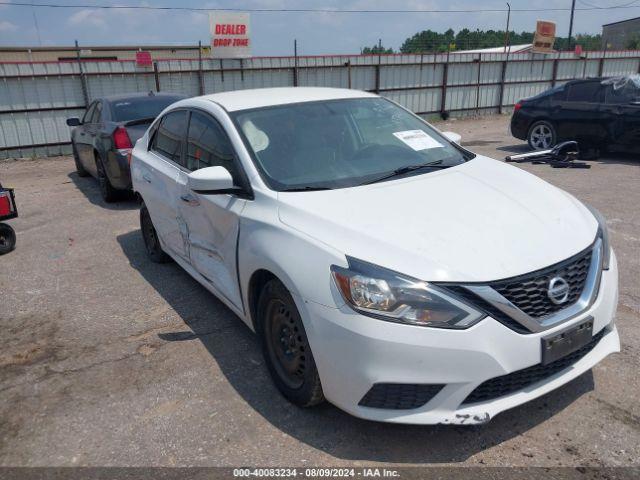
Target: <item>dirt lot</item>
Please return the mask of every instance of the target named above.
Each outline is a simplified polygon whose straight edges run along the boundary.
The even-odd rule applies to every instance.
[[[0,465],[46,466],[51,465],[270,465],[293,466],[385,463],[543,466],[566,465],[640,465],[640,155],[619,155],[591,162],[591,170],[559,170],[539,165],[522,167],[594,205],[607,216],[620,267],[621,292],[617,319],[622,341],[622,353],[608,358],[593,370],[549,395],[502,414],[483,427],[422,427],[379,424],[356,419],[328,404],[313,410],[300,410],[285,402],[271,384],[255,336],[227,309],[175,264],[157,265],[147,261],[138,226],[138,206],[132,201],[111,205],[102,204],[95,179],[77,178],[71,157],[0,163],[0,180],[16,188],[21,217],[11,222],[18,232],[18,249],[0,259]],[[501,159],[509,152],[526,150],[507,133],[507,116],[451,121],[439,127],[460,132],[470,149]]]

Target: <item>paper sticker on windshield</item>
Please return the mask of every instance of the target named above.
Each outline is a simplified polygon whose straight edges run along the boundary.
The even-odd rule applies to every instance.
[[[394,132],[393,135],[413,149],[413,150],[417,151],[436,148],[443,148],[444,146],[421,130],[412,130],[408,131]]]

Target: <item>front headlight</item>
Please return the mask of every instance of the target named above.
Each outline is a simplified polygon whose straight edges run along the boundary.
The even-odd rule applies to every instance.
[[[596,209],[590,205],[585,203],[585,206],[589,209],[596,219],[599,225],[599,230],[597,236],[602,239],[603,257],[603,270],[608,270],[610,266],[611,249],[610,244],[608,226],[607,228],[606,220],[602,214]]]
[[[433,285],[363,261],[348,257],[349,269],[333,265],[331,271],[336,284],[344,299],[353,309],[362,314],[383,320],[413,325],[453,329],[465,329],[479,322],[485,315],[463,302],[452,297]]]

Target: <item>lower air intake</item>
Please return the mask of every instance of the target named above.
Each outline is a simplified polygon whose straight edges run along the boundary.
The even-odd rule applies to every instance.
[[[380,383],[374,385],[360,401],[358,406],[373,408],[397,410],[406,410],[418,408],[424,405],[434,397],[445,385],[443,384],[406,384]]]

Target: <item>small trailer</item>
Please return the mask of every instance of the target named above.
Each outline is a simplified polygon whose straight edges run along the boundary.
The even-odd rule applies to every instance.
[[[3,188],[0,183],[0,255],[6,254],[15,248],[16,240],[16,235],[14,230],[10,225],[1,222],[3,221],[15,218],[18,216],[18,212],[15,202],[14,190],[9,188]]]

